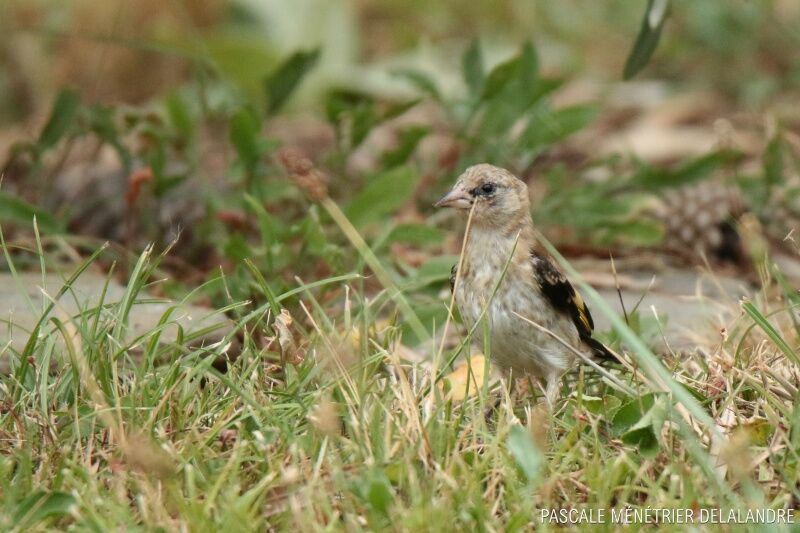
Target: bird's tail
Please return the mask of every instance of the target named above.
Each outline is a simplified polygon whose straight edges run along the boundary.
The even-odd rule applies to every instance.
[[[586,337],[582,339],[590,348],[595,356],[604,361],[619,363],[620,362],[617,356],[612,353],[605,345],[591,337]]]

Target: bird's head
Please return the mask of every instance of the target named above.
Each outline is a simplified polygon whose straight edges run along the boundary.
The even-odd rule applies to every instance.
[[[479,164],[467,168],[447,194],[434,204],[437,207],[450,207],[466,211],[473,209],[473,225],[499,229],[512,229],[531,219],[529,209],[530,203],[526,184],[505,169],[488,164]]]

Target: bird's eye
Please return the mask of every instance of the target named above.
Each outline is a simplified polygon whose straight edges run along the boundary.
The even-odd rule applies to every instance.
[[[496,185],[493,183],[484,183],[481,187],[481,192],[484,194],[490,194],[494,193],[496,189]]]

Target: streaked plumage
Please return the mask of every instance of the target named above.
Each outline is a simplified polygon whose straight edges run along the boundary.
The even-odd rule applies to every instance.
[[[460,275],[455,265],[451,273],[451,288],[455,293],[455,300],[464,323],[480,341],[484,328],[478,322],[485,307],[488,320],[493,360],[504,369],[513,370],[514,376],[529,374],[545,380],[549,399],[554,400],[560,375],[577,363],[577,355],[550,334],[526,322],[519,315],[542,326],[582,353],[607,358],[613,357],[601,343],[592,338],[593,319],[582,299],[535,238],[531,216],[527,186],[508,171],[488,164],[469,167],[459,178],[449,193],[435,205],[442,207],[452,207],[473,212]]]

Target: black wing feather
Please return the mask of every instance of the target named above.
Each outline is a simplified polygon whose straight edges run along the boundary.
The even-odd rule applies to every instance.
[[[570,316],[578,331],[581,340],[587,344],[597,356],[605,359],[616,360],[615,356],[600,342],[592,338],[594,323],[588,308],[579,293],[577,293],[565,275],[553,264],[549,258],[536,252],[532,252],[531,257],[537,282],[543,295],[556,310]]]

